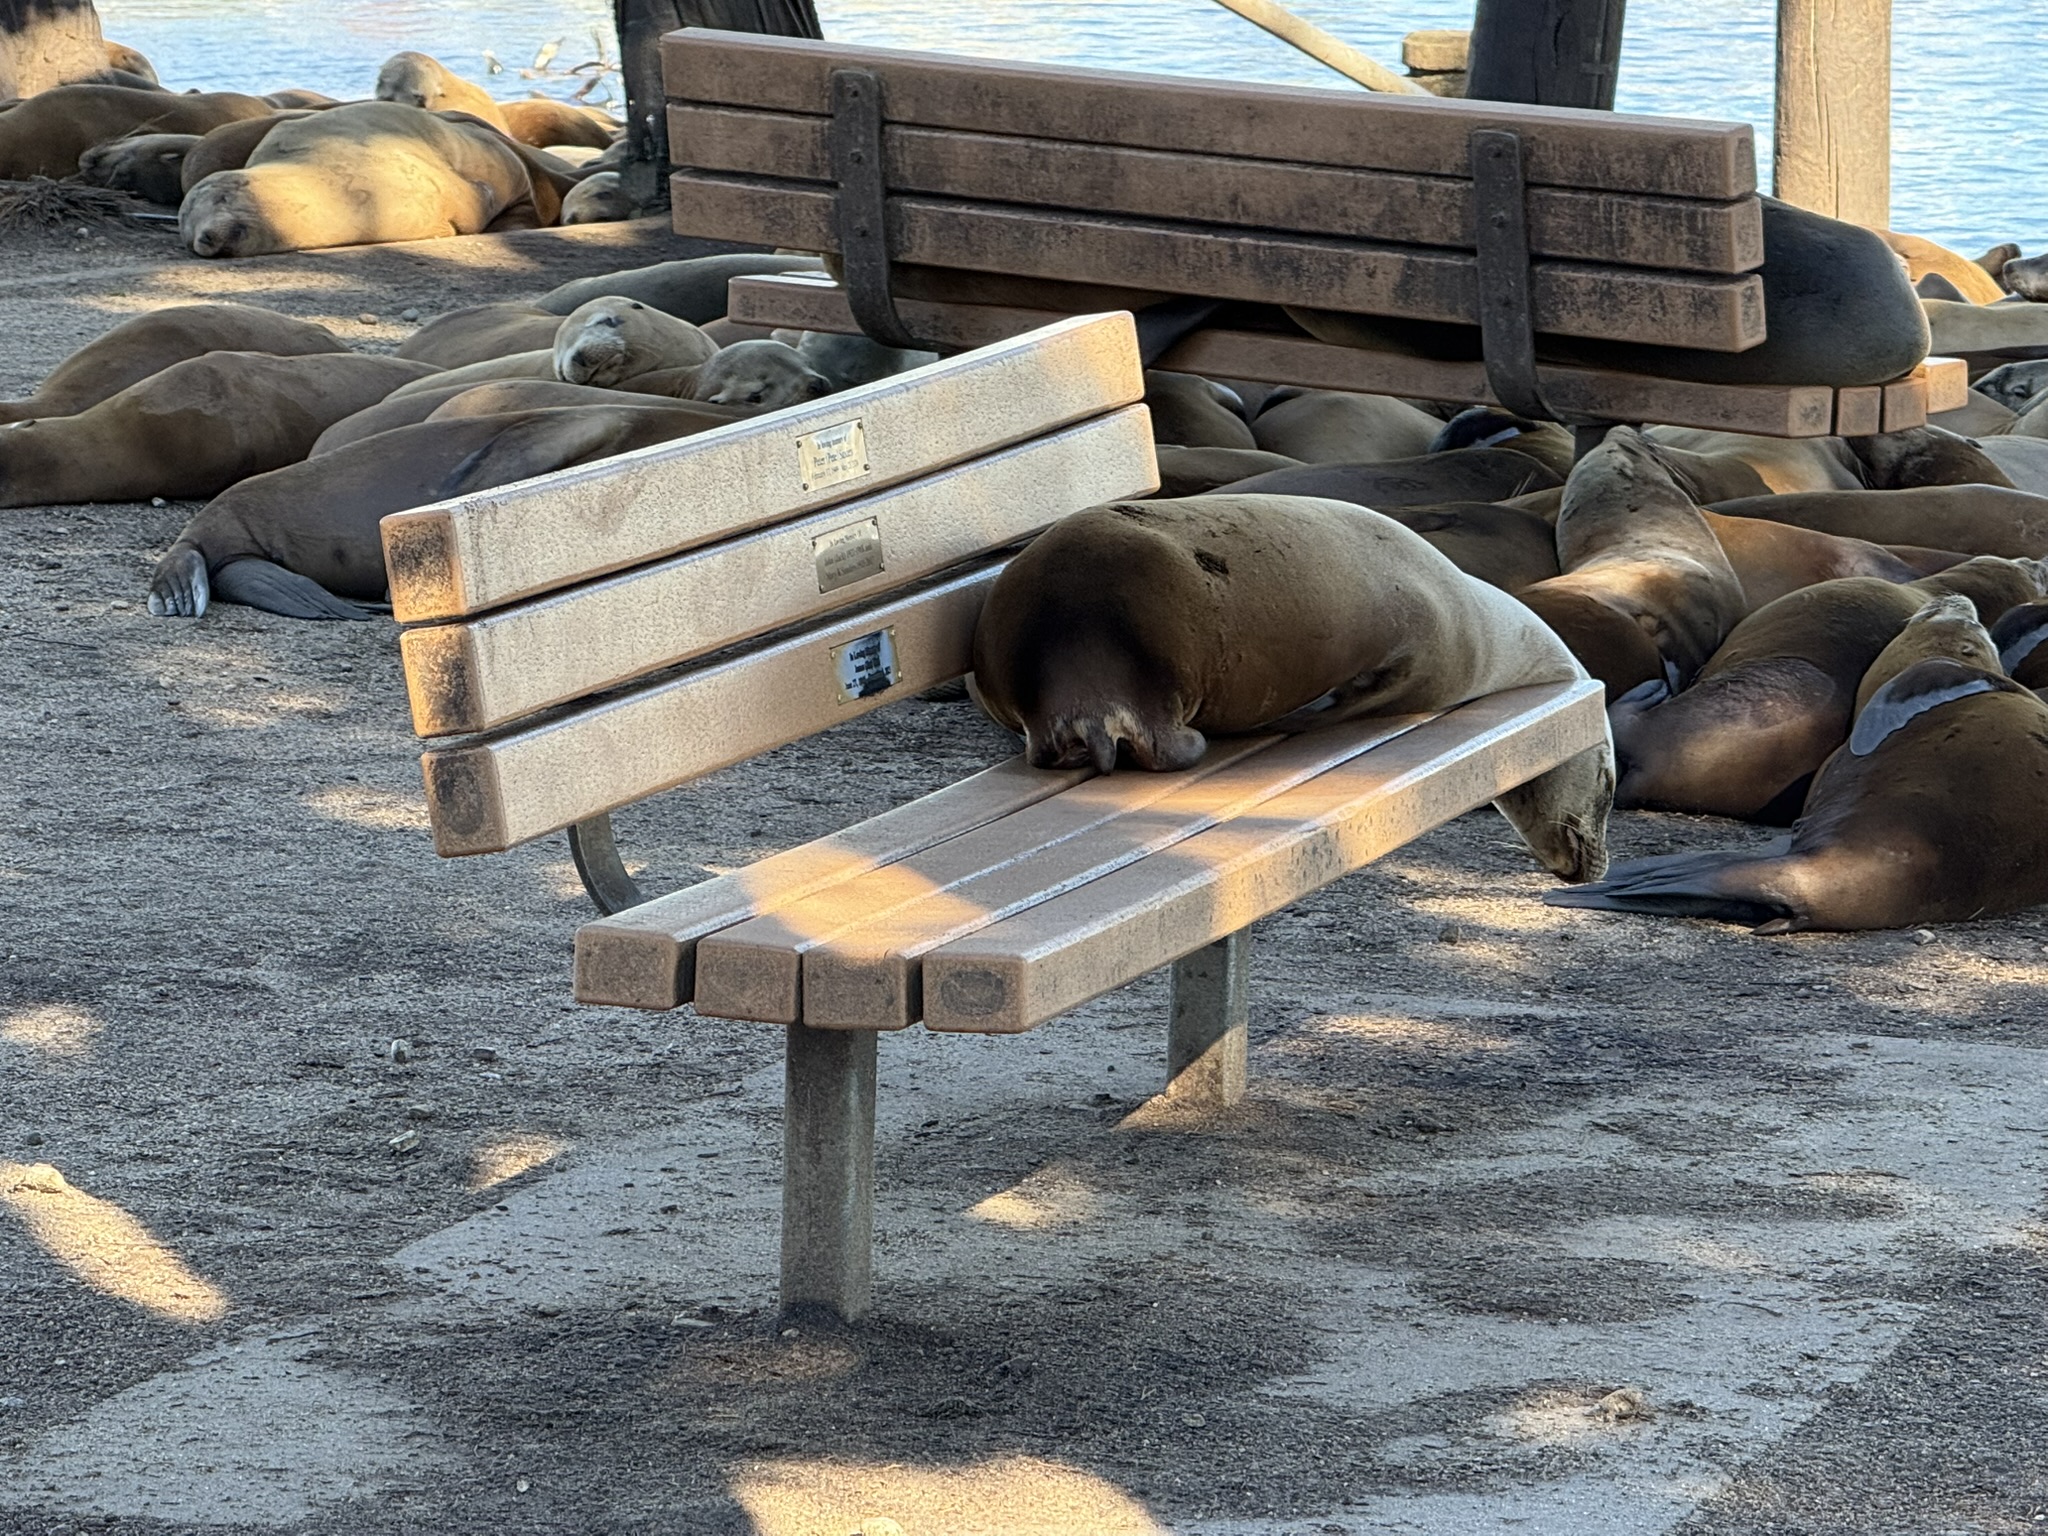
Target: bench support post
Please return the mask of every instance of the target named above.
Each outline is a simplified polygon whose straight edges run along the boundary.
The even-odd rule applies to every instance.
[[[1175,962],[1172,969],[1167,1096],[1175,1102],[1225,1108],[1241,1100],[1246,1091],[1248,1070],[1248,1020],[1249,930],[1240,930]]]
[[[820,1307],[851,1323],[866,1315],[871,1299],[877,1037],[874,1031],[816,1030],[799,1024],[787,1027],[783,1208],[781,1247],[781,1304],[785,1314]]]

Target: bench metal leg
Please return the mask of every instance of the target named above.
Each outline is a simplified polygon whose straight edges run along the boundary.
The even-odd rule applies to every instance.
[[[1237,1103],[1246,1092],[1248,1068],[1248,1008],[1249,930],[1242,930],[1176,961],[1172,969],[1167,1096],[1178,1102],[1221,1107]]]
[[[833,1031],[791,1025],[787,1031],[781,1284],[783,1313],[821,1307],[851,1323],[866,1314],[871,1298],[877,1039],[874,1031]]]

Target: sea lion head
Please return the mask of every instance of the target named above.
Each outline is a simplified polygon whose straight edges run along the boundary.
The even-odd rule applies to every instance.
[[[1905,489],[1928,485],[1983,484],[2011,488],[2013,483],[1973,440],[1938,427],[1926,426],[1844,440],[1867,487],[1876,490]]]
[[[698,371],[690,398],[710,403],[777,409],[831,393],[833,386],[825,376],[810,368],[793,348],[773,340],[747,340],[724,347]]]
[[[289,166],[219,171],[205,177],[188,191],[179,209],[179,236],[194,253],[203,257],[235,257],[275,253],[300,248],[291,239],[290,229],[303,223],[317,227],[309,218],[317,201],[325,195],[320,187],[299,188]],[[316,237],[310,244],[333,243]]]
[[[1969,597],[1952,594],[1931,598],[1905,625],[1870,664],[1860,682],[1855,708],[1859,714],[1880,687],[1917,662],[1934,658],[1946,658],[1975,669],[1996,673],[2002,670],[1998,648]]]
[[[2032,301],[2048,301],[2048,255],[2022,259],[2009,259],[2001,265],[1996,279],[2010,292]]]
[[[564,197],[558,222],[563,225],[621,221],[631,217],[634,205],[619,171],[597,171],[580,179]]]
[[[380,67],[373,95],[373,99],[437,110],[447,102],[449,71],[429,55],[405,50],[390,57]]]
[[[186,155],[200,140],[197,134],[137,134],[93,145],[81,155],[79,165],[80,179],[90,184],[144,195],[155,188],[176,189],[181,196],[180,171]]]
[[[613,388],[625,380],[659,370],[696,367],[708,362],[719,349],[694,325],[625,297],[607,296],[588,301],[563,319],[555,334],[554,361],[556,376],[565,382]]]
[[[2011,362],[1992,370],[1972,384],[1973,389],[2012,411],[2023,414],[2048,391],[2048,357]]]
[[[803,331],[791,342],[808,367],[826,376],[840,390],[898,374],[937,360],[934,352],[890,348],[865,336]],[[789,335],[779,332],[774,339],[789,341]]]

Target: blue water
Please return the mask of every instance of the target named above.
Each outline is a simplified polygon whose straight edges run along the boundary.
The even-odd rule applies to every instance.
[[[346,96],[367,94],[382,58],[405,47],[426,51],[502,96],[570,94],[592,76],[568,71],[616,57],[607,0],[481,0],[467,5],[421,0],[100,0],[107,35],[143,49],[172,88],[270,90],[289,84]],[[1999,240],[2017,239],[2031,252],[2048,243],[2048,89],[2048,4],[2034,0],[1895,0],[1893,225],[1974,251]],[[1346,88],[1329,72],[1208,0],[819,0],[826,33],[833,39],[1097,66]],[[1618,106],[1621,110],[1747,121],[1756,129],[1763,185],[1768,186],[1775,9],[1774,0],[1634,0],[1623,50]],[[1399,38],[1410,29],[1469,26],[1472,0],[1295,0],[1293,9],[1393,67],[1398,65]],[[545,72],[521,74],[552,41],[561,45]],[[615,76],[602,77],[585,100],[615,98]]]

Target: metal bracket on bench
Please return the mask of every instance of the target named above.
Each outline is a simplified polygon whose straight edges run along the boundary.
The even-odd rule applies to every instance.
[[[638,885],[624,867],[617,846],[609,812],[601,814],[570,826],[568,834],[572,859],[586,891],[602,916],[608,916],[640,904],[645,899]]]
[[[923,351],[925,345],[911,335],[897,311],[891,288],[881,81],[871,70],[846,68],[831,74],[832,118],[828,136],[833,174],[837,185],[834,213],[846,295],[853,318],[867,336],[890,347]]]
[[[1537,378],[1530,253],[1527,233],[1526,192],[1520,135],[1508,130],[1482,129],[1470,133],[1468,150],[1473,186],[1479,317],[1483,357],[1488,383],[1503,409],[1532,420],[1563,420],[1544,400]]]

